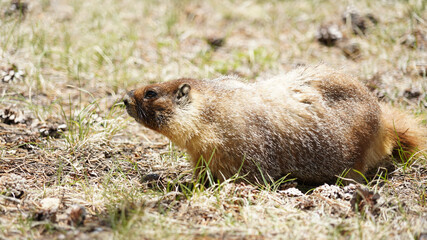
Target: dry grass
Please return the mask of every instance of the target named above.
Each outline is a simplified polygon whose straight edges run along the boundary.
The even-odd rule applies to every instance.
[[[126,0],[122,1],[44,0],[11,5],[10,1],[0,1],[0,112],[0,228],[0,239],[54,238],[183,239],[261,239],[266,238],[301,239],[421,239],[427,235],[427,184],[426,153],[421,151],[413,166],[407,166],[398,158],[396,171],[375,179],[365,187],[372,191],[364,194],[365,204],[350,203],[357,186],[319,186],[304,194],[295,189],[279,190],[282,186],[256,187],[229,182],[207,188],[201,186],[189,187],[191,172],[185,156],[164,138],[134,123],[117,103],[126,91],[139,85],[188,76],[206,78],[235,73],[251,81],[284,72],[297,65],[325,63],[344,70],[360,78],[384,101],[413,112],[426,122],[427,110],[427,5],[423,0],[393,1],[212,1],[146,1]],[[375,24],[365,17],[366,31],[354,30],[351,22],[343,23],[342,16],[350,5],[356,8],[362,17],[370,13],[379,21]],[[334,23],[343,36],[334,46],[326,47],[315,39],[320,25],[328,28]],[[79,213],[70,211],[72,205],[83,206],[87,214],[82,225],[72,217]],[[375,199],[373,192],[378,193],[381,198]]]

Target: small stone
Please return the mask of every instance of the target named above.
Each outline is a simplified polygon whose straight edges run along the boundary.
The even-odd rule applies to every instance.
[[[3,82],[7,82],[6,83],[10,81],[12,77],[13,76],[7,75],[3,78]]]
[[[43,210],[44,210],[52,212],[56,212],[58,210],[60,203],[60,199],[56,198],[45,198],[40,201],[42,211]]]
[[[299,189],[295,188],[291,188],[281,191],[278,192],[281,193],[282,193],[289,197],[297,197],[304,196],[304,195]]]
[[[341,188],[335,185],[331,185],[325,184],[323,185],[322,185],[313,190],[313,194],[317,194],[327,198],[334,199],[342,199],[345,197],[344,190]]]

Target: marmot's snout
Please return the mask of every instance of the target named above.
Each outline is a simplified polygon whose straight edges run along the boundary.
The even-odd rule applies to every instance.
[[[136,113],[135,108],[134,91],[136,90],[131,90],[133,91],[129,91],[123,98],[123,103],[125,104],[126,108],[127,111],[130,116],[134,118],[136,117],[135,115]]]
[[[133,101],[134,95],[134,91],[136,90],[131,90],[133,91],[129,91],[123,98],[123,102],[127,108]]]

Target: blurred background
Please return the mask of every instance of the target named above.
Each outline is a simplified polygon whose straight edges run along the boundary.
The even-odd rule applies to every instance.
[[[390,101],[403,101],[416,107],[425,107],[426,103],[427,33],[427,23],[426,2],[421,0],[397,1],[325,1],[319,0],[297,1],[151,1],[126,0],[122,1],[78,1],[52,0],[34,1],[2,1],[1,5],[0,34],[0,58],[2,90],[10,81],[17,80],[13,85],[20,85],[21,97],[30,98],[30,92],[38,97],[30,99],[35,103],[48,104],[40,98],[46,97],[50,100],[66,97],[76,98],[76,88],[89,91],[95,99],[124,94],[125,90],[145,83],[164,81],[181,77],[210,78],[225,74],[236,74],[249,81],[278,74],[297,66],[324,63],[351,73],[366,83],[380,97]]]

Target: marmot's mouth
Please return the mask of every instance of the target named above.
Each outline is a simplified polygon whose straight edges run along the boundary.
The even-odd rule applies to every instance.
[[[123,102],[126,107],[126,110],[128,114],[132,117],[136,119],[138,119],[138,116],[135,104],[134,103],[134,99],[128,94],[126,94],[123,98]]]
[[[139,109],[138,106],[137,106],[133,104],[128,104],[127,103],[126,108],[127,113],[139,123],[145,125],[145,120],[144,122],[145,116],[145,114],[142,109]]]
[[[136,119],[138,119],[138,115],[137,113],[136,106],[128,101],[125,101],[124,99],[124,105],[125,103],[127,113],[132,117]]]
[[[126,110],[129,115],[134,118],[138,118],[136,117],[136,113],[134,109],[135,108],[133,108],[130,106],[126,106]]]

